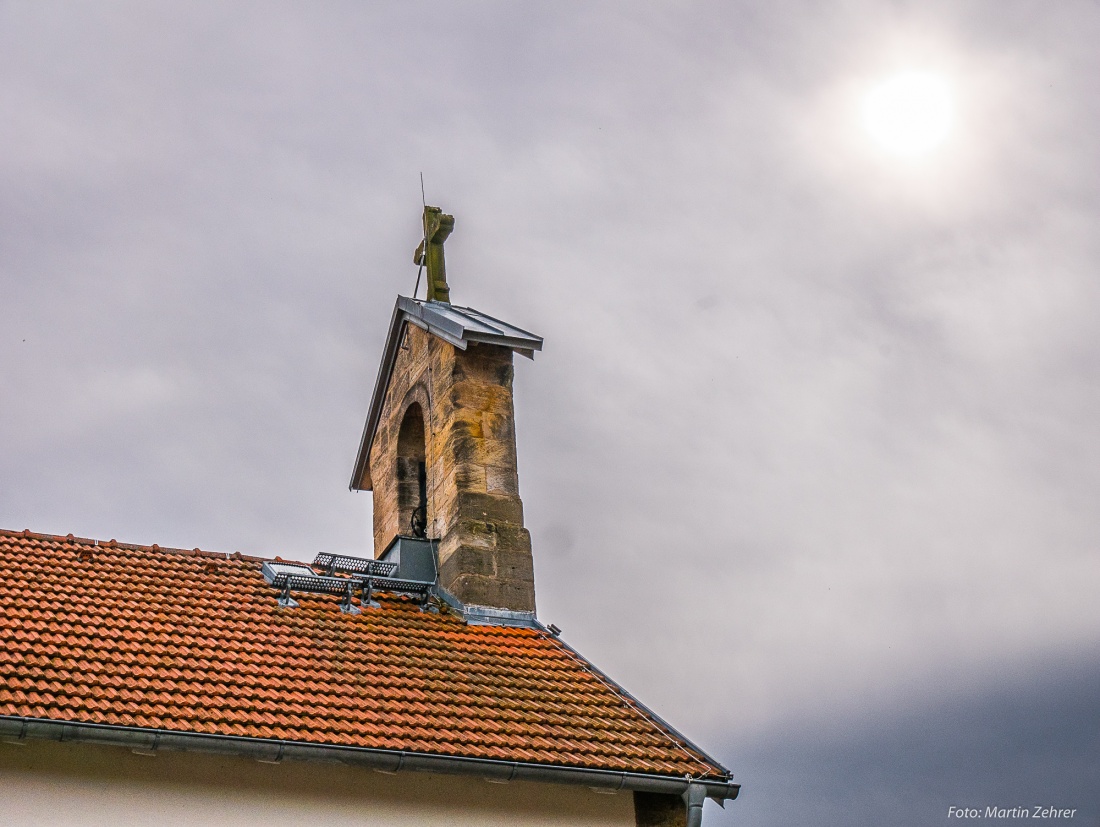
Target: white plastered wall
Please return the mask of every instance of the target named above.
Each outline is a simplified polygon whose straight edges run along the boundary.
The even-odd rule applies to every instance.
[[[497,825],[635,825],[631,793],[597,794],[587,788],[518,782],[496,784],[472,777],[408,773],[389,775],[337,765],[298,763],[264,764],[248,759],[161,751],[157,756],[138,756],[123,748],[30,741],[21,747],[0,743],[0,790],[4,790],[0,823],[14,827],[34,827],[63,824],[67,827],[288,827],[311,825],[340,827],[432,825],[438,827],[493,827]]]

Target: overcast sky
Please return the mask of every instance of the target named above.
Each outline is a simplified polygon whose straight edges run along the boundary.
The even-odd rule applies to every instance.
[[[370,553],[370,496],[346,490],[394,299],[413,290],[421,192],[457,219],[446,253],[453,299],[546,337],[536,361],[518,360],[515,385],[521,490],[534,545],[540,618],[562,626],[566,639],[732,769],[744,793],[723,812],[708,804],[708,824],[941,825],[951,805],[1077,807],[1076,824],[1100,819],[1100,232],[1100,3],[1083,1],[530,3],[54,3],[0,2],[0,525],[7,528],[306,559],[319,550]],[[954,122],[940,146],[916,158],[894,155],[866,132],[861,106],[876,84],[906,70],[933,73],[949,86]]]

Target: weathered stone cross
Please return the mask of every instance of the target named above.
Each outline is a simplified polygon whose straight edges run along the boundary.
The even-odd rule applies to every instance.
[[[414,264],[426,265],[428,274],[427,300],[449,303],[449,289],[446,279],[444,252],[444,242],[454,229],[454,218],[450,215],[443,214],[441,208],[432,206],[425,206],[423,215],[424,237],[414,254]]]

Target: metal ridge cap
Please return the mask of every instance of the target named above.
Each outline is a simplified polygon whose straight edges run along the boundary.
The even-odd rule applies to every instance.
[[[729,781],[566,766],[374,748],[310,743],[301,741],[235,736],[19,716],[0,715],[0,742],[22,743],[29,739],[129,747],[147,753],[154,753],[158,750],[211,753],[250,758],[267,763],[277,763],[283,760],[336,762],[353,766],[365,766],[385,772],[413,771],[466,775],[497,781],[524,781],[582,785],[597,789],[626,790],[682,795],[690,788],[703,788],[705,795],[720,802],[737,798],[740,786]]]
[[[463,342],[478,341],[496,343],[515,348],[541,350],[544,341],[542,337],[473,308],[429,300],[418,300],[400,296],[399,305],[401,309],[431,329],[437,329]],[[472,324],[484,328],[480,330],[468,326]]]
[[[463,338],[469,342],[481,342],[500,345],[515,350],[523,350],[542,351],[542,340],[531,339],[531,340],[499,333],[486,333],[467,330]]]
[[[473,340],[476,335],[491,335],[501,339],[509,339],[522,342],[532,350],[541,350],[545,338],[471,307],[466,307],[451,305],[453,310],[467,316],[473,321],[485,327],[491,328],[495,331],[490,334],[480,333],[476,331],[468,331],[467,338]]]
[[[428,300],[422,301],[406,297],[398,297],[398,307],[412,318],[420,320],[423,324],[434,327],[459,340],[463,339],[465,335],[465,327],[459,322],[449,317],[437,307],[443,303]],[[448,303],[444,307],[451,307]]]

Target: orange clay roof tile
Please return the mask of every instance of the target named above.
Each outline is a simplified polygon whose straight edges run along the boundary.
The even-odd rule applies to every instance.
[[[338,596],[296,595],[300,608],[282,610],[260,571],[262,558],[160,548],[0,530],[0,714],[213,734],[268,738],[608,770],[725,779],[725,771],[648,713],[553,636],[538,629],[467,625],[451,611],[423,612],[406,598],[378,595],[382,606],[354,615],[340,613]]]

